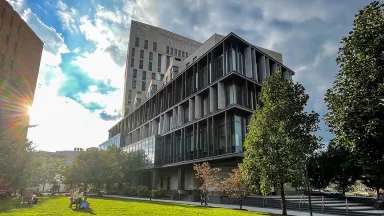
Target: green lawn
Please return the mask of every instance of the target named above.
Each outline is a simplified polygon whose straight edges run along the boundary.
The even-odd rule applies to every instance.
[[[189,215],[236,216],[246,216],[250,215],[254,216],[261,215],[271,215],[269,214],[257,213],[253,212],[216,208],[212,208],[200,207],[192,205],[183,205],[172,203],[151,202],[123,200],[104,198],[89,198],[88,200],[91,204],[89,210],[72,210],[68,208],[69,202],[67,197],[43,197],[39,199],[39,203],[31,208],[24,207],[20,207],[20,203],[18,199],[6,200],[0,200],[0,215],[133,215],[137,216],[141,215],[172,216],[172,215],[179,216]]]

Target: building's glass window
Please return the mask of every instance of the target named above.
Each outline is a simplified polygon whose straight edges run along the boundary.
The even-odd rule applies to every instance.
[[[139,47],[139,38],[136,38],[135,41],[135,46],[138,47]]]
[[[140,50],[140,58],[143,59],[144,57],[144,50]]]
[[[153,61],[153,52],[149,52],[149,61]]]
[[[131,58],[131,64],[130,62],[131,67],[134,67],[134,58]]]
[[[142,91],[145,91],[146,87],[146,82],[144,81],[142,81]]]
[[[158,54],[158,65],[157,72],[161,72],[161,54]]]
[[[167,70],[170,64],[170,56],[167,56],[166,65]]]
[[[164,74],[160,74],[161,78],[162,81],[164,78]]]
[[[186,57],[188,57],[188,52],[186,52]]]
[[[226,102],[227,100],[227,105],[234,104],[236,104],[237,101],[236,98],[237,100],[236,95],[236,87],[235,85],[231,85],[227,87],[227,98]]]
[[[190,152],[189,154],[192,155],[193,158],[193,151],[195,150],[194,146],[195,148],[194,141],[194,135],[192,131],[188,131],[190,132],[187,132],[186,137],[186,143],[188,147]]]
[[[154,71],[151,75],[151,79],[154,80],[155,80],[156,74]]]
[[[137,69],[133,69],[132,78],[135,79],[137,78]]]
[[[141,94],[141,91],[137,91],[137,94]]]
[[[170,54],[173,55],[173,48],[171,46],[170,50]]]
[[[184,123],[187,123],[189,120],[189,106],[187,106],[184,108],[184,112],[183,114],[184,116],[183,115],[184,119]]]
[[[236,68],[236,52],[234,48],[232,48],[230,54],[231,71],[237,71]]]
[[[236,152],[242,152],[243,134],[242,122],[242,118],[238,116],[234,115],[233,117],[232,128],[232,147],[234,148],[233,151]]]
[[[157,51],[157,42],[153,42],[153,51]]]
[[[178,51],[175,47],[173,55],[176,56],[177,56],[177,53]]]
[[[142,80],[146,80],[146,71],[143,71],[142,74]]]
[[[166,53],[169,54],[169,46],[167,46],[166,49]]]
[[[185,52],[183,50],[182,52],[182,58],[186,57],[185,56]]]
[[[135,57],[135,48],[132,48],[131,55],[131,57]]]
[[[143,60],[142,59],[140,60],[139,69],[143,69]]]
[[[132,97],[132,90],[129,90],[128,95],[128,101],[130,101]]]
[[[139,105],[141,104],[141,98],[136,98],[136,104]]]
[[[148,70],[151,71],[152,71],[152,62],[149,62],[148,66]]]
[[[136,79],[132,79],[132,89],[136,89]]]
[[[200,126],[199,142],[200,144],[200,152],[203,152],[203,155],[200,155],[200,157],[204,157],[208,156],[208,141],[207,126],[205,125],[204,125]]]
[[[148,49],[148,40],[145,40],[144,47],[144,49]]]
[[[203,96],[202,103],[202,116],[204,116],[208,114],[208,96],[204,97]]]
[[[178,56],[181,57],[181,50],[178,50]]]
[[[219,140],[218,138],[219,146],[219,153],[221,154],[225,153],[226,143],[226,136],[225,127],[224,123],[219,125],[218,126],[218,136]]]

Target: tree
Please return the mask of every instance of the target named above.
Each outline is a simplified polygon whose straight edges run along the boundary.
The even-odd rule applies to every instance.
[[[334,139],[329,143],[327,150],[328,157],[329,161],[328,161],[331,165],[330,171],[331,175],[331,181],[338,184],[342,188],[343,192],[343,196],[345,196],[345,191],[346,187],[353,185],[360,176],[360,169],[357,162],[353,156],[348,148],[344,145],[339,143]]]
[[[328,107],[328,112],[325,119],[327,124],[338,139],[350,148],[355,157],[359,159],[360,163],[365,166],[364,170],[368,170],[380,179],[383,178],[384,169],[383,165],[384,159],[384,82],[384,6],[376,1],[366,6],[355,15],[352,31],[346,36],[341,39],[341,44],[336,61],[340,68],[332,87],[327,92],[325,96],[325,101]],[[383,186],[384,180],[379,180],[380,184],[376,185],[377,190],[380,186]]]
[[[327,151],[321,151],[313,154],[308,163],[308,173],[309,181],[311,186],[317,189],[322,189],[327,187],[328,186],[332,179],[333,172],[332,167],[332,163],[330,159]]]
[[[242,173],[242,168],[240,163],[238,168],[232,170],[232,173],[229,173],[229,177],[225,178],[220,182],[220,186],[224,192],[228,194],[230,198],[234,199],[238,202],[240,209],[242,209],[243,201],[246,196],[247,196],[248,192],[248,187],[246,182],[243,178]]]
[[[305,92],[304,87],[298,83],[294,84],[292,81],[284,79],[281,72],[277,71],[265,80],[261,91],[260,100],[261,105],[253,114],[248,128],[248,132],[245,142],[244,164],[245,174],[260,172],[260,181],[261,189],[265,192],[269,190],[272,186],[277,187],[281,191],[282,207],[282,214],[287,215],[284,187],[284,185],[288,183],[293,186],[302,186],[302,175],[306,161],[309,157],[319,146],[319,138],[313,134],[318,129],[319,115],[313,111],[309,113],[303,111],[309,97]]]
[[[206,196],[208,192],[211,192],[216,191],[220,188],[219,184],[220,182],[220,178],[217,174],[222,170],[219,168],[211,168],[209,162],[205,162],[201,164],[194,164],[193,170],[194,168],[195,172],[195,177],[200,180],[201,184],[200,188],[198,189],[202,191],[202,195],[204,198],[204,204],[207,205],[206,201]]]
[[[106,175],[105,182],[107,186],[107,190],[109,190],[111,184],[116,183],[121,183],[123,180],[124,175],[123,170],[123,163],[126,157],[125,156],[121,149],[115,146],[112,146],[103,151],[103,156],[105,160],[106,164],[109,168],[105,171],[107,171]]]
[[[107,163],[104,156],[103,151],[97,149],[95,150],[91,150],[79,152],[72,162],[71,169],[72,169],[70,173],[75,175],[73,180],[80,183],[84,183],[85,189],[87,188],[87,184],[91,183],[95,185],[99,188],[108,178],[109,171],[108,169],[110,168]]]
[[[345,191],[347,187],[353,185],[359,178],[361,174],[361,169],[358,163],[353,156],[348,148],[344,145],[339,143],[336,139],[332,139],[328,145],[325,151],[318,152],[311,157],[308,166],[309,179],[312,186],[316,188],[323,188],[328,187],[329,183],[333,183],[337,184],[341,188],[345,197]]]
[[[43,185],[42,193],[43,192],[45,191],[45,185],[48,183],[52,183],[56,184],[57,180],[54,179],[58,175],[63,175],[64,171],[64,158],[58,158],[47,155],[43,154],[45,153],[37,152],[32,159],[33,160],[37,161],[34,163],[33,174],[35,179],[37,178],[38,183]]]

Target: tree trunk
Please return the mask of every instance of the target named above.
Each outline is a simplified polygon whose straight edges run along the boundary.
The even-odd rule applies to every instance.
[[[380,186],[376,186],[376,188],[377,200],[379,200],[380,196]]]
[[[242,210],[242,206],[243,202],[242,204],[242,198],[240,198],[239,202],[240,210]]]
[[[281,198],[282,211],[282,215],[287,215],[286,202],[285,198],[284,183],[282,182],[280,182],[280,186]]]
[[[16,181],[16,182],[14,190],[14,194],[16,197],[17,190],[19,186],[19,175],[17,172]]]
[[[45,182],[44,181],[43,186],[42,192],[44,193],[45,186]]]
[[[345,197],[345,185],[343,185],[342,188],[342,195],[344,199]]]

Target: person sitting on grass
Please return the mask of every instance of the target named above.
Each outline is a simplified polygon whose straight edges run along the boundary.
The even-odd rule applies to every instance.
[[[76,202],[76,209],[78,209],[79,208],[84,197],[83,195],[83,191],[81,187],[73,194],[73,198]]]

